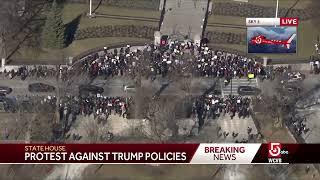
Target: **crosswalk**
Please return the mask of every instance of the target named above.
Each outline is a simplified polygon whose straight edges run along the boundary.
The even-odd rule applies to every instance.
[[[224,84],[224,79],[221,79],[220,82],[222,95],[225,96],[232,94],[233,95],[239,95],[238,92],[238,87],[241,86],[247,86],[258,87],[258,82],[257,78],[252,79],[248,80],[247,78],[236,78],[231,80],[233,81],[231,82],[226,86]]]

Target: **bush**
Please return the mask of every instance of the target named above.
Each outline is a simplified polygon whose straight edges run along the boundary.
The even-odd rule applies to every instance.
[[[238,3],[214,3],[213,6],[213,11],[212,11],[214,15],[230,16],[251,17],[274,17],[275,13],[275,11],[274,7],[269,7],[261,6],[250,4],[243,4],[239,5]],[[279,17],[283,17],[287,14],[287,17],[297,17],[301,20],[307,20],[309,19],[318,17],[320,14],[320,12],[317,7],[308,7],[310,8],[302,9],[292,9],[288,11],[290,9],[286,8],[280,8],[279,11]]]
[[[209,43],[220,44],[236,44],[245,45],[246,43],[246,35],[243,33],[230,33],[222,32],[212,31],[208,31],[207,33],[206,31],[205,37],[208,38],[209,42]]]
[[[99,26],[82,29],[77,30],[76,34],[75,35],[75,40],[78,40],[90,38],[115,37],[136,37],[140,38],[153,39],[154,37],[154,32],[159,28],[155,27],[145,26],[125,25],[110,25],[108,26]]]

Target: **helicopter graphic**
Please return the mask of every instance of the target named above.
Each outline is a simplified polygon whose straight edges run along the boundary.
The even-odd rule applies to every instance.
[[[285,40],[279,40],[271,39],[267,39],[266,36],[262,35],[254,36],[256,37],[251,38],[250,43],[253,44],[258,45],[263,44],[280,45],[286,47],[288,49],[290,49],[290,45],[292,41],[296,36],[295,32],[294,34],[291,35],[289,39]]]

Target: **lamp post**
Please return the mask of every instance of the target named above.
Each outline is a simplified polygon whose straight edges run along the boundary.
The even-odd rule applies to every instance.
[[[232,76],[230,80],[231,92],[231,96],[232,94]]]
[[[92,0],[90,0],[89,4],[90,2],[89,9],[89,15],[91,18],[92,14]]]
[[[277,0],[276,9],[276,13],[275,18],[279,17],[278,16],[278,10],[279,4],[279,0]]]
[[[277,0],[276,7],[276,11],[275,18],[279,17],[278,16],[278,10],[279,4],[279,0]],[[276,28],[276,25],[275,26]]]

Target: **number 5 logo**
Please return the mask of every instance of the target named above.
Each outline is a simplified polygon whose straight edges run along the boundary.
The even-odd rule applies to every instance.
[[[257,37],[256,42],[256,44],[261,44],[262,40],[262,38],[261,37]]]
[[[281,156],[280,151],[281,153],[281,144],[279,143],[270,143],[269,146],[269,157],[275,157],[280,158]]]

